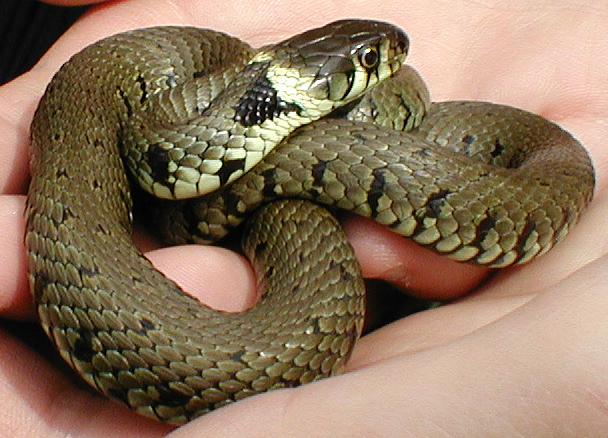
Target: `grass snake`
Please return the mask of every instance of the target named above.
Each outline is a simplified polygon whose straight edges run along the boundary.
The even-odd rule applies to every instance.
[[[145,415],[178,424],[225,404],[269,389],[295,386],[341,372],[361,331],[364,308],[364,287],[354,254],[331,211],[343,208],[372,219],[413,240],[457,260],[496,267],[526,262],[548,250],[564,237],[592,197],[595,173],[586,151],[570,134],[543,118],[518,109],[481,102],[432,102],[420,76],[403,62],[410,45],[405,33],[391,24],[365,20],[342,20],[257,50],[239,40],[219,32],[183,27],[157,27],[114,35],[84,49],[64,65],[49,84],[32,121],[31,183],[28,196],[26,241],[30,283],[42,325],[64,359],[93,387]],[[131,241],[132,211],[131,183],[143,186],[142,204],[165,239],[172,243],[217,241],[246,220],[242,251],[250,257],[265,293],[259,305],[243,313],[224,313],[205,307],[153,268]]]

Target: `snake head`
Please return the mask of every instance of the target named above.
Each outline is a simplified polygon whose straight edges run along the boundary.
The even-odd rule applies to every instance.
[[[399,28],[391,24],[377,21],[348,19],[337,21],[322,27],[304,32],[275,45],[262,48],[253,61],[270,61],[267,77],[283,101],[292,102],[302,108],[312,120],[323,116],[335,108],[357,99],[371,87],[396,73],[403,63],[409,48],[408,36]]]

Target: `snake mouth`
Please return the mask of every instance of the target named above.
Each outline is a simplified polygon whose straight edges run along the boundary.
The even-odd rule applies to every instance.
[[[313,59],[322,55],[327,58],[316,73],[307,94],[320,98],[324,98],[340,104],[345,104],[357,98],[381,81],[395,74],[402,66],[409,48],[409,40],[406,34],[400,29],[390,24],[381,22],[363,22],[359,20],[342,20],[325,26],[331,29],[335,28],[335,37],[337,41],[331,40],[322,40],[307,48]],[[342,46],[335,48],[339,41]],[[349,36],[344,37],[343,33]]]
[[[302,106],[324,105],[322,101],[328,101],[335,107],[346,103],[358,97],[372,86],[395,73],[403,63],[409,49],[409,40],[405,32],[392,24],[376,21],[350,19],[337,21],[317,29],[306,31],[275,45],[263,48],[254,58],[253,62],[269,62],[269,79],[280,95],[291,95],[291,101],[297,104],[297,99],[308,102]]]

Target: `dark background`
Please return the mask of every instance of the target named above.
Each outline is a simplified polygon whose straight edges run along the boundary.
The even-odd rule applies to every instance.
[[[30,69],[60,35],[85,11],[88,7],[62,7],[45,4],[35,0],[0,0],[0,85],[16,77]]]

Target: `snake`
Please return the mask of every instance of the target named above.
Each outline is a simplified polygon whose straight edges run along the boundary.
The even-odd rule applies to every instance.
[[[365,307],[365,286],[356,257],[334,213],[342,209],[367,217],[422,245],[457,261],[498,268],[529,262],[557,244],[575,224],[594,194],[594,168],[587,151],[573,135],[541,116],[504,105],[472,101],[431,102],[428,89],[417,71],[405,63],[410,39],[399,27],[380,21],[352,19],[337,21],[258,49],[222,32],[191,27],[166,26],[132,30],[100,40],[77,53],[57,71],[39,102],[31,127],[31,180],[27,199],[25,236],[29,281],[42,327],[63,359],[94,389],[146,416],[179,425],[219,407],[268,390],[293,387],[343,372],[362,329]],[[154,268],[132,241],[134,211],[169,243],[213,243],[242,232],[242,251],[251,261],[262,297],[257,305],[241,313],[222,312],[203,305]]]

